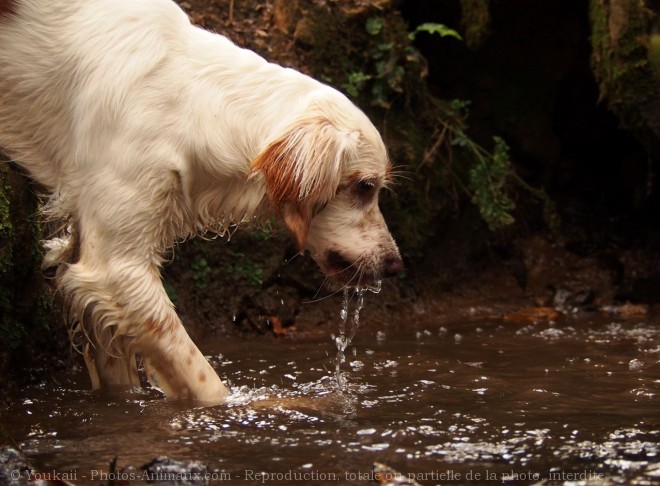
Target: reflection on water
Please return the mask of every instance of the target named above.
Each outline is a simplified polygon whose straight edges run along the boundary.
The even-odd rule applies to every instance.
[[[117,455],[119,466],[139,466],[159,455],[201,461],[228,479],[247,484],[264,482],[286,484],[304,479],[307,483],[364,484],[376,460],[414,477],[422,484],[491,484],[495,481],[514,484],[567,484],[590,480],[589,484],[660,484],[660,334],[651,324],[578,320],[565,325],[540,324],[523,326],[490,322],[460,322],[442,327],[431,323],[395,323],[380,329],[363,328],[347,350],[346,389],[339,391],[335,376],[334,345],[326,338],[228,338],[207,345],[214,366],[234,390],[227,405],[207,408],[165,400],[148,391],[110,398],[83,390],[87,380],[68,377],[71,385],[55,390],[42,386],[24,390],[21,396],[11,398],[12,408],[1,415],[3,424],[19,442],[38,470],[77,471],[77,483],[93,482]]]

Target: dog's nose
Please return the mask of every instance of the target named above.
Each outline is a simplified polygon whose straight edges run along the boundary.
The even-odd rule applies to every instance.
[[[399,255],[393,255],[387,256],[384,262],[384,278],[391,278],[396,276],[401,273],[404,269],[403,261]]]

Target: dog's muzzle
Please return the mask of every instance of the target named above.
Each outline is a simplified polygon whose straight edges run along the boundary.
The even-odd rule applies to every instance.
[[[336,250],[328,250],[325,255],[324,261],[322,266],[327,274],[331,277],[345,283],[359,285],[371,284],[384,278],[393,278],[400,274],[404,268],[403,262],[399,254],[394,252],[389,253],[382,256],[375,261],[359,258],[355,261],[350,260],[340,252]]]

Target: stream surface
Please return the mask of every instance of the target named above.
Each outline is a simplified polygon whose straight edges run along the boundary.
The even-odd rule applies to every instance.
[[[86,390],[89,382],[81,369],[61,378],[62,386],[43,385],[22,389],[19,396],[8,397],[11,408],[2,412],[1,423],[28,456],[35,471],[68,473],[75,484],[106,484],[114,456],[119,469],[132,465],[131,485],[140,483],[141,466],[157,456],[204,462],[214,484],[371,484],[373,462],[385,464],[423,484],[605,484],[660,485],[660,331],[653,324],[598,318],[577,319],[568,323],[519,325],[497,321],[457,322],[440,326],[430,316],[411,313],[410,321],[360,328],[341,367],[347,388],[339,393],[335,376],[336,348],[329,336],[280,338],[228,338],[204,343],[204,351],[233,392],[228,405],[203,408],[187,402],[165,400],[151,390],[111,397]]]

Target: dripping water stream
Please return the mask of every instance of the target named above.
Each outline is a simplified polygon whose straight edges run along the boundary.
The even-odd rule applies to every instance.
[[[338,329],[338,335],[330,335],[337,347],[337,354],[335,362],[335,378],[337,386],[337,390],[341,392],[345,391],[347,383],[347,378],[341,371],[341,366],[346,360],[345,351],[351,343],[356,335],[360,320],[360,312],[364,304],[364,294],[368,291],[376,294],[380,292],[381,288],[381,280],[370,286],[359,287],[344,287],[343,294],[342,307],[340,313],[340,319]],[[356,300],[351,313],[351,304],[354,296]],[[347,335],[347,323],[350,327]]]

